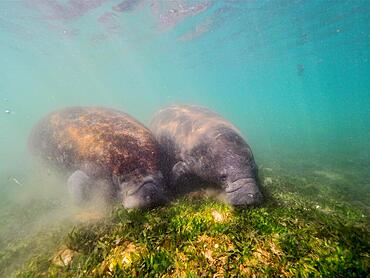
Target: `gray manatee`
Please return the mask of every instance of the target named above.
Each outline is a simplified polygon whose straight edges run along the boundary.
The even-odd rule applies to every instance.
[[[170,188],[176,192],[179,180],[186,175],[194,175],[207,182],[221,185],[227,203],[237,206],[258,204],[262,201],[263,197],[257,183],[257,167],[251,150],[236,127],[219,115],[203,107],[192,105],[174,105],[159,110],[153,117],[150,128],[162,148],[165,155],[164,170],[169,177]]]
[[[140,123],[127,114],[117,110],[98,107],[69,107],[49,114],[39,121],[33,129],[29,139],[29,147],[32,153],[41,158],[58,171],[70,176],[67,181],[69,190],[76,202],[80,203],[87,200],[91,191],[103,184],[108,185],[109,195],[115,197],[119,196],[125,208],[137,208],[150,207],[165,202],[167,198],[165,191],[164,181],[160,166],[160,147],[150,131]]]

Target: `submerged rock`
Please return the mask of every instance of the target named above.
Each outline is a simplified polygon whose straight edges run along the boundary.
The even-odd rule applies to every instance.
[[[66,247],[64,247],[60,250],[59,250],[52,260],[52,262],[54,265],[61,266],[66,266],[70,265],[73,259],[77,252],[70,249]]]

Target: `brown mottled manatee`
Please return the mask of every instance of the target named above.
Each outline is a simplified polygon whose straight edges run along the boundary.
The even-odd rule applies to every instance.
[[[170,186],[174,192],[184,191],[176,187],[181,177],[191,174],[211,183],[220,184],[227,203],[234,205],[250,205],[260,203],[263,197],[257,183],[257,167],[251,150],[236,127],[219,115],[203,107],[191,105],[174,105],[160,110],[154,115],[150,127],[157,140],[165,153],[167,169],[165,171],[170,178]]]
[[[160,149],[155,139],[150,131],[140,123],[127,114],[113,109],[94,107],[71,107],[50,113],[45,117],[34,127],[29,140],[29,145],[31,152],[40,157],[50,165],[60,171],[69,175],[68,182],[69,190],[77,202],[82,202],[87,199],[91,190],[100,184],[98,181],[103,181],[109,185],[109,190],[114,197],[121,195],[123,204],[126,208],[137,208],[150,207],[166,201],[166,196],[162,173],[160,167]]]

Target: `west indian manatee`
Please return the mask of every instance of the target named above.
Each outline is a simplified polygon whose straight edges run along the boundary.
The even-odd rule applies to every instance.
[[[180,188],[176,188],[181,177],[188,175],[194,175],[208,182],[221,185],[225,196],[224,200],[231,205],[250,205],[260,203],[263,197],[256,181],[257,175],[257,167],[251,149],[235,126],[214,112],[200,106],[188,105],[174,105],[160,110],[154,115],[150,127],[157,140],[161,146],[166,158],[166,172],[169,177],[170,188],[175,192],[184,191]]]
[[[160,167],[160,150],[158,144],[150,131],[140,123],[127,114],[113,109],[94,107],[70,107],[51,113],[43,118],[34,128],[30,135],[29,144],[31,152],[40,157],[54,168],[66,174],[68,187],[76,202],[82,202],[88,199],[90,191],[101,185],[101,181],[108,185],[108,191],[114,196],[122,196],[123,207],[130,208],[137,208],[150,207],[166,201],[165,190],[162,173]]]

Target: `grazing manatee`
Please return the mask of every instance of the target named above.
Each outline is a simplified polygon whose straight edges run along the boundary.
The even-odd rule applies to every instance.
[[[163,202],[166,200],[162,174],[160,167],[160,149],[151,132],[140,123],[125,113],[112,109],[93,107],[71,107],[54,112],[46,116],[34,127],[29,140],[29,145],[31,152],[40,157],[50,165],[70,175],[67,182],[69,190],[77,202],[85,201],[93,188],[101,185],[101,181],[109,185],[109,190],[115,198],[118,193],[122,193],[122,201],[125,208],[137,208],[150,207]]]
[[[185,175],[194,175],[208,182],[220,184],[225,194],[225,201],[232,205],[250,205],[260,203],[262,199],[262,195],[256,181],[257,175],[257,167],[251,149],[234,126],[217,114],[203,107],[188,105],[175,105],[160,110],[155,114],[150,127],[167,157],[166,165],[170,186],[175,192],[180,190],[176,189],[176,185],[181,177]]]

